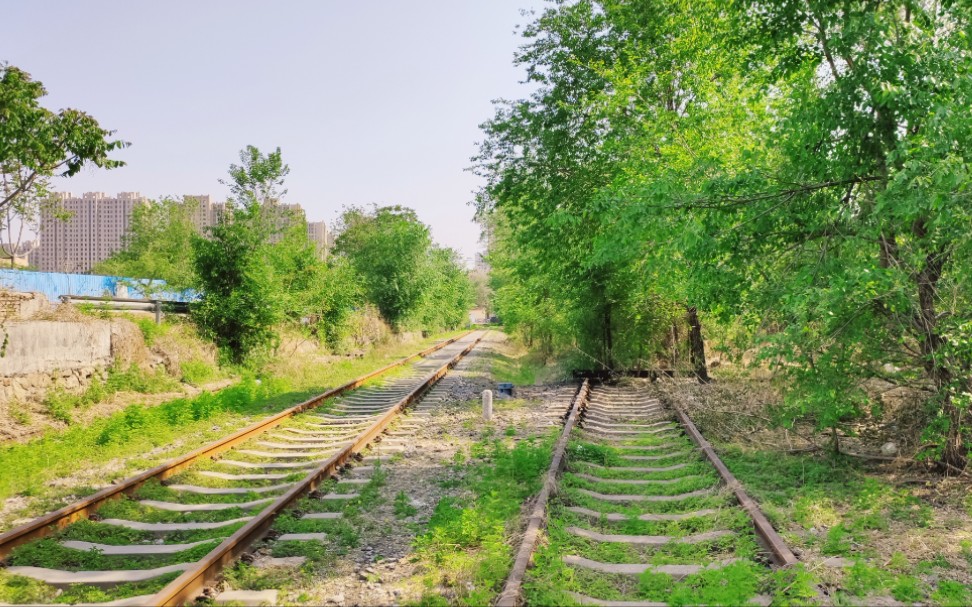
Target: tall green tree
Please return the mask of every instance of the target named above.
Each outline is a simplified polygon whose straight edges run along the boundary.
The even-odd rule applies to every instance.
[[[242,362],[250,355],[274,346],[278,338],[276,327],[288,318],[288,311],[300,316],[293,308],[296,283],[306,279],[308,272],[302,263],[316,259],[306,240],[306,228],[292,218],[274,213],[283,192],[280,188],[290,169],[282,163],[279,149],[266,156],[250,145],[241,152],[241,165],[231,165],[229,186],[233,196],[225,220],[209,229],[207,235],[194,237],[192,245],[193,264],[201,292],[200,301],[193,306],[193,314],[204,333],[209,335],[233,362]],[[302,231],[303,241],[297,231]]]
[[[488,183],[480,197],[480,211],[507,228],[490,260],[503,282],[496,297],[512,311],[520,300],[540,297],[566,312],[554,331],[600,343],[606,356],[630,357],[629,342],[655,343],[668,311],[681,309],[727,323],[741,323],[786,380],[788,415],[813,419],[822,428],[836,429],[874,410],[864,387],[873,378],[911,388],[927,395],[925,446],[947,467],[965,466],[970,435],[970,320],[968,167],[970,86],[970,8],[967,3],[770,1],[684,3],[660,0],[600,1],[558,1],[525,30],[528,41],[517,57],[537,86],[529,98],[503,104],[484,127],[487,137],[476,163]],[[609,330],[619,319],[628,331]]]
[[[44,200],[49,178],[56,176],[74,176],[87,164],[110,170],[125,164],[108,156],[112,151],[128,146],[126,142],[111,138],[114,132],[102,128],[96,120],[84,112],[74,109],[65,109],[55,112],[43,107],[39,101],[48,93],[41,82],[33,80],[27,72],[6,63],[0,63],[0,177],[4,189],[0,194],[0,213],[4,211],[22,197],[28,200]]]
[[[367,208],[351,207],[343,214],[335,247],[337,259],[345,259],[359,279],[366,300],[376,306],[384,319],[397,330],[410,329],[437,330],[455,328],[467,322],[467,314],[473,303],[472,285],[457,253],[450,249],[438,247],[432,243],[429,227],[422,223],[412,209],[398,206]]]
[[[452,329],[467,323],[469,311],[475,303],[473,285],[466,270],[463,266],[458,253],[452,249],[432,245],[427,252],[427,268],[422,272],[428,275],[428,282],[419,305],[418,321],[424,330],[435,330]]]
[[[283,163],[281,151],[279,147],[266,155],[253,145],[247,145],[239,154],[240,164],[231,164],[229,170],[230,179],[219,181],[230,189],[232,199],[241,207],[277,204],[287,192],[283,185],[290,171],[289,166]]]
[[[882,377],[897,383],[925,383],[937,408],[935,441],[942,462],[955,467],[965,465],[968,447],[970,391],[967,325],[970,321],[968,267],[970,211],[968,200],[969,169],[965,152],[972,143],[972,129],[964,115],[972,104],[970,7],[964,3],[899,2],[752,2],[739,5],[737,23],[746,37],[751,61],[765,64],[766,84],[779,87],[778,118],[772,121],[776,159],[754,158],[755,164],[772,170],[741,172],[719,187],[719,196],[735,195],[746,234],[772,234],[759,247],[787,265],[791,279],[773,281],[800,304],[786,309],[791,341],[797,326],[812,327],[813,340],[801,343],[801,361],[811,381],[850,375],[855,378]],[[841,399],[853,410],[853,397]],[[888,364],[902,371],[888,373]]]
[[[139,284],[150,292],[154,290],[181,290],[191,288],[197,284],[192,257],[187,254],[197,233],[192,217],[198,203],[195,199],[188,197],[184,200],[165,198],[140,205],[133,210],[129,231],[124,237],[122,249],[94,267],[94,272],[139,279]]]
[[[273,348],[279,341],[279,332],[283,327],[313,332],[333,348],[342,345],[354,311],[363,301],[361,281],[345,258],[333,258],[326,262],[320,259],[314,244],[308,239],[305,219],[281,203],[284,181],[290,169],[282,161],[280,150],[266,155],[249,145],[240,153],[241,163],[231,165],[229,182],[232,198],[224,221],[192,239],[192,263],[201,294],[200,301],[193,306],[193,314],[202,331],[213,339],[231,361],[240,362]]]
[[[284,320],[285,294],[279,290],[273,266],[266,262],[268,244],[262,232],[253,226],[259,221],[258,209],[236,209],[231,220],[209,228],[208,237],[196,237],[193,242],[193,260],[201,289],[201,298],[192,308],[193,315],[203,332],[211,337],[232,362],[242,362],[250,355],[273,346],[277,340],[276,326]]]
[[[394,327],[402,328],[419,307],[423,293],[427,289],[429,276],[425,269],[427,252],[431,244],[430,229],[420,221],[413,210],[396,205],[369,210],[357,207],[348,208],[342,216],[334,252],[346,257],[362,280],[367,298],[377,306],[383,318]]]

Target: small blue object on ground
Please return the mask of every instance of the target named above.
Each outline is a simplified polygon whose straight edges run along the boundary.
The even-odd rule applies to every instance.
[[[512,396],[513,394],[513,383],[498,383],[497,388],[497,393]]]

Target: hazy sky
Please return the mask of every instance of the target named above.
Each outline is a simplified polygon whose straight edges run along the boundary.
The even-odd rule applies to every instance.
[[[523,73],[512,65],[512,54],[522,40],[514,28],[528,21],[519,11],[542,6],[542,0],[309,0],[305,1],[169,0],[162,2],[46,0],[0,0],[5,23],[0,29],[0,58],[25,70],[48,87],[48,108],[74,107],[86,111],[133,145],[116,156],[129,164],[113,171],[89,170],[69,180],[55,180],[55,189],[71,191],[138,191],[147,196],[209,193],[224,200],[227,190],[218,183],[243,146],[251,144],[267,151],[279,145],[291,170],[286,201],[302,203],[309,219],[333,222],[344,204],[401,204],[415,208],[437,241],[470,256],[478,249],[478,231],[468,204],[479,181],[465,170],[481,136],[477,125],[492,115],[491,99],[524,96]]]

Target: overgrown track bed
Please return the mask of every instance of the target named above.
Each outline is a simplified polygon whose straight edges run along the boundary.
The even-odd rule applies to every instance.
[[[637,381],[629,385],[596,386],[584,400],[585,387],[568,417],[561,443],[566,467],[545,510],[541,493],[530,524],[535,529],[546,514],[547,538],[541,545],[529,526],[521,550],[521,557],[533,553],[533,569],[514,568],[499,604],[512,605],[521,602],[530,605],[566,604],[642,606],[676,604],[734,605],[767,604],[775,598],[786,599],[796,559],[686,416],[662,405]],[[555,451],[550,478],[560,470],[559,452]]]
[[[285,512],[303,528],[340,519],[338,504],[354,498],[361,481],[336,479],[338,470],[377,438],[384,450],[395,449],[395,437],[378,437],[392,426],[402,409],[430,387],[481,340],[485,332],[473,332],[440,345],[395,380],[350,392],[340,399],[324,401],[335,394],[334,390],[235,434],[125,483],[129,489],[100,498],[98,514],[92,514],[91,498],[61,510],[62,519],[50,515],[1,536],[11,548],[0,576],[0,583],[21,590],[17,602],[62,602],[123,601],[117,604],[181,604],[195,599],[220,571],[270,530],[275,519]],[[317,490],[316,511],[286,512],[301,497]],[[318,539],[324,531],[302,531],[276,538],[283,543]],[[90,515],[88,519],[63,526],[76,513]],[[42,529],[43,539],[30,538],[24,529]],[[361,379],[338,390],[345,392],[365,381]],[[45,529],[61,521],[61,529]],[[323,404],[323,413],[309,410]],[[232,596],[225,600],[251,600]]]

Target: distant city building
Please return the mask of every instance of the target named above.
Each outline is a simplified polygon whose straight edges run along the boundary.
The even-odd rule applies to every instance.
[[[322,259],[326,257],[327,253],[330,248],[331,242],[331,237],[324,221],[317,221],[315,222],[307,222],[307,231],[308,239],[315,244],[319,255]]]
[[[88,273],[94,266],[122,248],[125,235],[129,233],[133,211],[140,204],[149,202],[137,192],[123,192],[113,197],[99,192],[89,192],[80,197],[67,193],[56,194],[60,203],[53,209],[47,209],[42,212],[38,230],[39,244],[30,254],[30,264],[41,271]],[[186,195],[184,199],[194,199],[196,203],[191,216],[193,222],[199,231],[222,222],[227,217],[227,203],[213,202],[210,195]],[[329,233],[324,222],[307,222],[307,237],[317,244],[322,257],[327,253]],[[276,226],[281,229],[296,216],[304,220],[304,211],[298,203],[273,205],[279,212]],[[275,242],[281,237],[278,233],[270,237]],[[61,218],[66,213],[69,219]]]
[[[193,210],[191,219],[196,227],[201,231],[207,227],[215,225],[221,222],[225,216],[226,212],[226,203],[213,202],[210,195],[185,195],[183,200],[196,202]]]
[[[32,264],[44,271],[72,272],[83,273],[90,272],[94,265],[106,259],[113,253],[121,248],[123,236],[129,231],[133,208],[147,200],[137,192],[123,192],[113,197],[99,192],[89,192],[78,198],[69,193],[58,193],[59,210],[70,214],[70,218],[64,221],[52,209],[45,209],[41,215],[38,233],[40,245],[31,257]]]

